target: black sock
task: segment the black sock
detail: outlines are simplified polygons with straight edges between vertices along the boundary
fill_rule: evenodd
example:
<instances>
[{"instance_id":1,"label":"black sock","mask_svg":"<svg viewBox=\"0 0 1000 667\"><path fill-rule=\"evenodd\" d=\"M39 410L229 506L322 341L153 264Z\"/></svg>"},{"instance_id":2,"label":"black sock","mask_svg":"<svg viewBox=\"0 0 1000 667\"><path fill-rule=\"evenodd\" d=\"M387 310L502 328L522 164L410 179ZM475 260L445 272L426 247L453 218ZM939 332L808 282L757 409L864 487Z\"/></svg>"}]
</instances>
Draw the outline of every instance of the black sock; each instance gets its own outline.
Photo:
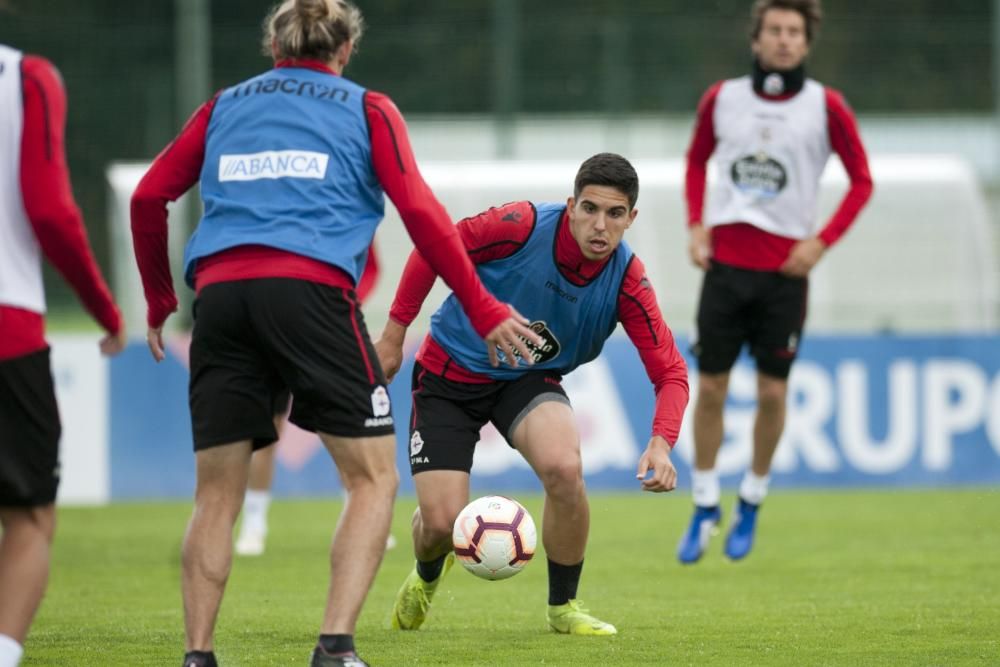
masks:
<instances>
[{"instance_id":1,"label":"black sock","mask_svg":"<svg viewBox=\"0 0 1000 667\"><path fill-rule=\"evenodd\" d=\"M561 565L548 558L549 605L560 605L565 604L570 600L576 598L578 584L582 573L583 561L575 565Z\"/></svg>"},{"instance_id":2,"label":"black sock","mask_svg":"<svg viewBox=\"0 0 1000 667\"><path fill-rule=\"evenodd\" d=\"M318 644L326 654L338 654L354 652L354 648L353 635L347 634L320 634Z\"/></svg>"},{"instance_id":3,"label":"black sock","mask_svg":"<svg viewBox=\"0 0 1000 667\"><path fill-rule=\"evenodd\" d=\"M184 661L184 667L189 667L192 665L197 665L197 667L218 667L213 651L190 651L185 654Z\"/></svg>"},{"instance_id":4,"label":"black sock","mask_svg":"<svg viewBox=\"0 0 1000 667\"><path fill-rule=\"evenodd\" d=\"M439 577L442 571L447 553L436 559L429 561L423 561L417 560L416 568L419 575L425 582L431 583Z\"/></svg>"}]
</instances>

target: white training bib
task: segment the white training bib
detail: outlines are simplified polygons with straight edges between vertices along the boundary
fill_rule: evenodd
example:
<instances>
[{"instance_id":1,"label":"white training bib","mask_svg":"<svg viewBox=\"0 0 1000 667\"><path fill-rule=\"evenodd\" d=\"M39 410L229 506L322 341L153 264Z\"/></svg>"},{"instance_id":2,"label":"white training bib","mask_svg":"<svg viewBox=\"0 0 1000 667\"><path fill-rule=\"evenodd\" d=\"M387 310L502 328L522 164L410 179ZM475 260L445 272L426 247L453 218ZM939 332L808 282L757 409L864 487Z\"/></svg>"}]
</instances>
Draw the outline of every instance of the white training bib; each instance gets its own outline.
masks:
<instances>
[{"instance_id":1,"label":"white training bib","mask_svg":"<svg viewBox=\"0 0 1000 667\"><path fill-rule=\"evenodd\" d=\"M21 65L22 53L0 44L0 304L42 313L46 310L41 265L40 248L24 209L20 178L21 147L23 127L23 111Z\"/></svg>"},{"instance_id":2,"label":"white training bib","mask_svg":"<svg viewBox=\"0 0 1000 667\"><path fill-rule=\"evenodd\" d=\"M827 124L826 96L824 86L809 78L800 92L790 99L778 101L764 99L754 92L750 76L724 81L716 97L713 115L713 125L716 138L715 167L719 170L717 185L710 194L705 222L708 227L739 222L748 223L768 232L792 239L805 239L813 234L817 216L817 200L820 178L831 152Z\"/></svg>"}]
</instances>

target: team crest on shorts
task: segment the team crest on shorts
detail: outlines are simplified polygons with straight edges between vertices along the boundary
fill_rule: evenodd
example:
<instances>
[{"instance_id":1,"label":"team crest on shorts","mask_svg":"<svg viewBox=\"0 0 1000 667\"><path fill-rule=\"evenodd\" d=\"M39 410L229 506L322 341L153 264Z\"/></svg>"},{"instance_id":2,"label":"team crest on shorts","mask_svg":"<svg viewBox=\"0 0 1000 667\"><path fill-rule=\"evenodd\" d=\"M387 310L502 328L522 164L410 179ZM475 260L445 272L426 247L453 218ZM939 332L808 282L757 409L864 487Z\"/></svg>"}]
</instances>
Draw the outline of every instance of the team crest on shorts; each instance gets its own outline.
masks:
<instances>
[{"instance_id":1,"label":"team crest on shorts","mask_svg":"<svg viewBox=\"0 0 1000 667\"><path fill-rule=\"evenodd\" d=\"M365 426L369 427L386 426L393 425L393 418L389 415L391 405L389 397L385 387L380 385L372 392L371 399L373 417L365 420Z\"/></svg>"},{"instance_id":2,"label":"team crest on shorts","mask_svg":"<svg viewBox=\"0 0 1000 667\"><path fill-rule=\"evenodd\" d=\"M414 431L410 440L410 461L411 465L427 464L430 463L429 457L425 456L422 457L418 455L423 450L424 442L419 432L420 431Z\"/></svg>"},{"instance_id":3,"label":"team crest on shorts","mask_svg":"<svg viewBox=\"0 0 1000 667\"><path fill-rule=\"evenodd\" d=\"M373 392L371 398L373 414L376 418L388 415L390 410L390 402L388 394L384 386L378 386Z\"/></svg>"},{"instance_id":4,"label":"team crest on shorts","mask_svg":"<svg viewBox=\"0 0 1000 667\"><path fill-rule=\"evenodd\" d=\"M410 455L415 456L421 451L424 445L424 441L423 441L419 431L414 431L410 439Z\"/></svg>"}]
</instances>

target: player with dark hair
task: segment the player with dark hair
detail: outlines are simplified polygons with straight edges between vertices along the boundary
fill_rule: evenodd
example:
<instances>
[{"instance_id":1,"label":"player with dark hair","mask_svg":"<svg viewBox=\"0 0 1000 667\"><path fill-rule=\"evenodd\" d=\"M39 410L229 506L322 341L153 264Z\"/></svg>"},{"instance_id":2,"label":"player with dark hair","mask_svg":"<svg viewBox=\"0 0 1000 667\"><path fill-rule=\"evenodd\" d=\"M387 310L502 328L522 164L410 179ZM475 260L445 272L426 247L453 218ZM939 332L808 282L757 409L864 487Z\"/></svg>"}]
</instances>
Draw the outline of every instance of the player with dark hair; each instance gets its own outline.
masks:
<instances>
[{"instance_id":1,"label":"player with dark hair","mask_svg":"<svg viewBox=\"0 0 1000 667\"><path fill-rule=\"evenodd\" d=\"M674 489L677 475L668 455L677 437L688 395L686 366L663 319L644 266L622 238L637 216L638 178L631 164L621 156L603 153L586 160L577 173L573 195L564 203L515 202L461 221L458 226L463 244L487 287L529 316L543 343L531 346L534 367L498 368L475 342L475 333L452 294L434 314L430 332L419 351L412 378L411 464L419 505L412 522L416 567L398 591L391 622L398 629L417 629L423 624L436 588L454 560L451 526L468 501L471 466L481 427L489 421L528 462L544 486L545 504L541 528L549 575L548 623L555 632L579 635L615 635L615 627L590 615L576 598L589 530L589 507L583 479L579 434L561 377L597 356L619 321L636 347L657 395L650 440L637 465L641 489L655 493ZM404 331L418 313L435 280L435 273L418 251L408 261L384 332L375 347L390 379L401 366Z\"/></svg>"},{"instance_id":2,"label":"player with dark hair","mask_svg":"<svg viewBox=\"0 0 1000 667\"><path fill-rule=\"evenodd\" d=\"M757 365L757 411L753 434L753 460L740 485L738 501L724 553L736 561L751 551L759 508L767 493L771 462L784 427L789 373L800 343L806 314L808 275L827 250L843 236L870 196L873 189L866 156L853 113L840 93L806 77L804 63L816 34L821 15L819 0L757 0L752 7L751 47L755 57L751 75L715 83L702 98L689 151L686 180L691 260L705 272L697 318L697 340L693 350L700 370L694 417L695 461L693 475L694 516L678 547L678 559L685 564L698 561L721 520L719 479L714 464L723 439L723 415L731 368L746 343ZM831 152L836 152L847 170L851 185L837 210L822 229L816 230L816 208L820 177ZM707 162L714 153L721 177L707 212L703 214Z\"/></svg>"},{"instance_id":3,"label":"player with dark hair","mask_svg":"<svg viewBox=\"0 0 1000 667\"><path fill-rule=\"evenodd\" d=\"M276 62L273 69L222 91L195 112L178 137L157 158L132 197L132 233L148 306L148 343L155 360L163 359L162 325L177 303L172 287L167 250L167 205L199 181L205 212L185 251L185 279L197 291L191 352L190 402L196 457L195 505L182 548L182 577L186 638L185 667L214 666L213 631L232 561L232 530L244 498L252 450L274 442L273 406L276 395L286 388L295 396L289 421L319 435L332 457L348 497L331 545L329 591L320 636L312 657L313 666L364 665L355 652L353 634L358 616L384 552L398 480L393 421L385 380L366 329L355 291L388 193L417 246L456 289L477 333L514 362L514 349L527 354L526 340L538 339L519 315L487 293L464 253L454 226L419 174L400 113L386 96L370 91L341 76L363 31L361 13L344 0L287 0L274 8L265 23L265 46Z\"/></svg>"},{"instance_id":4,"label":"player with dark hair","mask_svg":"<svg viewBox=\"0 0 1000 667\"><path fill-rule=\"evenodd\" d=\"M46 306L41 261L43 254L71 285L90 314L108 334L98 344L103 355L115 355L125 347L126 339L122 317L94 260L83 222L73 197L64 148L67 101L60 74L49 61L0 44L0 527L0 667L13 667L19 663L28 631L46 590L55 520L54 503L60 478L59 449L61 426L52 377L49 348L44 336Z\"/></svg>"}]
</instances>

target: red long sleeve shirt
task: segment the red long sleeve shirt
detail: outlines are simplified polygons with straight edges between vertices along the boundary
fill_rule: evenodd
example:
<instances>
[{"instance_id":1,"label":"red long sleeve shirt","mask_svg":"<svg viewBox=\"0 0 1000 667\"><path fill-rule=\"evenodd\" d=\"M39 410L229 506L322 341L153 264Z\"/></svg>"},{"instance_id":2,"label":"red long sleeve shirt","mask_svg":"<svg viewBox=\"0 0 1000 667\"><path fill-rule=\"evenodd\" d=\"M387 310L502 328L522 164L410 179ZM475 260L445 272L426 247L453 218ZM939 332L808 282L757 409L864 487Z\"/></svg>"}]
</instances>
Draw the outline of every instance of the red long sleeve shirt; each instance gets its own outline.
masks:
<instances>
[{"instance_id":1,"label":"red long sleeve shirt","mask_svg":"<svg viewBox=\"0 0 1000 667\"><path fill-rule=\"evenodd\" d=\"M75 291L85 308L106 331L115 334L122 330L122 318L94 259L80 212L73 197L65 153L66 96L59 73L50 62L38 56L24 56L21 67L23 110L23 122L19 176L24 209L43 254L55 267ZM43 314L0 304L0 359L9 359L38 351L46 347Z\"/></svg>"},{"instance_id":2,"label":"red long sleeve shirt","mask_svg":"<svg viewBox=\"0 0 1000 667\"><path fill-rule=\"evenodd\" d=\"M836 243L853 223L872 193L873 185L866 154L854 115L841 94L834 89L826 88L827 128L831 147L841 160L850 179L850 186L833 215L817 236L828 247ZM788 257L795 240L770 233L747 223L736 221L711 228L712 255L717 261L745 268L767 271L777 271ZM694 131L687 155L685 190L689 225L701 224L703 216L708 162L716 146L713 118L716 98L724 82L720 81L709 88L699 103ZM780 96L770 99L784 99Z\"/></svg>"},{"instance_id":3,"label":"red long sleeve shirt","mask_svg":"<svg viewBox=\"0 0 1000 667\"><path fill-rule=\"evenodd\" d=\"M689 393L686 365L662 316L652 287L639 258L634 257L628 268L618 299L618 316L626 333L638 350L642 362L655 390L656 402L652 433L663 437L672 445L676 442ZM463 243L472 261L479 264L507 257L524 245L534 226L534 210L529 202L515 202L460 221L457 226ZM418 252L413 252L408 260L389 316L402 326L409 326L418 313L437 276ZM606 260L592 261L585 258L569 229L568 217L564 215L557 234L555 259L563 276L576 284L583 284L599 273ZM458 366L432 337L427 335L416 358L428 371L457 382L486 383L495 380Z\"/></svg>"},{"instance_id":4,"label":"red long sleeve shirt","mask_svg":"<svg viewBox=\"0 0 1000 667\"><path fill-rule=\"evenodd\" d=\"M509 316L509 308L488 294L477 277L473 265L466 258L454 225L419 173L402 116L387 95L368 91L364 101L370 132L373 168L383 189L395 205L414 243L456 292L480 335L484 336ZM199 180L204 157L206 135L214 103L214 97L196 111L178 136L155 160L134 194L131 203L132 229L136 254L148 305L148 325L159 327L178 304L172 285L167 249L167 202L175 200ZM340 287L355 287L349 275L332 265L274 248L248 244L221 252L199 262L195 276L196 290L216 282L264 277L285 277L302 279ZM276 67L305 67L331 74L336 74L323 64L313 61L281 61Z\"/></svg>"}]
</instances>

